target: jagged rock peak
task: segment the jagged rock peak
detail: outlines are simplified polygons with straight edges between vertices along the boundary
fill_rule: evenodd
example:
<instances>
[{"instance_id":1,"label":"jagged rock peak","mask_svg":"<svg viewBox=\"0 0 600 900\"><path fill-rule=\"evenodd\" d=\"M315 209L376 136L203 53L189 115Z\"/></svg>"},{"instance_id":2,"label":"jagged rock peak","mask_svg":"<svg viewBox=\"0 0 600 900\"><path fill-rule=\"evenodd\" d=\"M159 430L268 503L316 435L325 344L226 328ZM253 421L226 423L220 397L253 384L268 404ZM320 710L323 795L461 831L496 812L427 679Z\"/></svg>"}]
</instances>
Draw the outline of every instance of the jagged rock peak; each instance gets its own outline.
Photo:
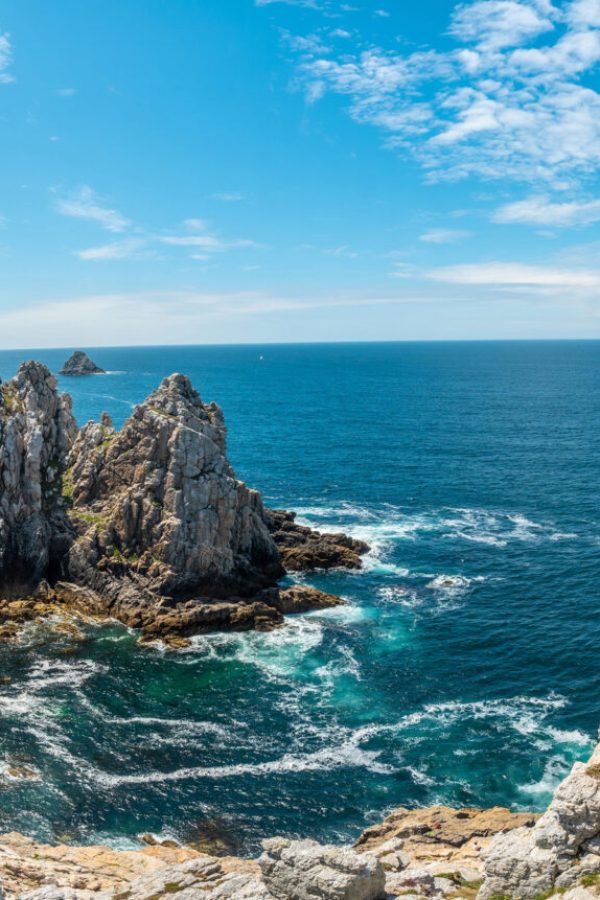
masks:
<instances>
[{"instance_id":1,"label":"jagged rock peak","mask_svg":"<svg viewBox=\"0 0 600 900\"><path fill-rule=\"evenodd\" d=\"M97 366L84 351L75 351L64 364L59 374L62 375L71 375L75 376L97 374L105 374L105 370Z\"/></svg>"},{"instance_id":2,"label":"jagged rock peak","mask_svg":"<svg viewBox=\"0 0 600 900\"><path fill-rule=\"evenodd\" d=\"M222 412L216 404L204 404L186 376L175 374L165 379L144 403L137 406L120 431L101 423L89 423L81 429L70 456L66 478L73 505L72 516L81 533L70 554L70 571L75 580L116 598L135 581L138 595L142 585L158 596L188 597L200 594L212 597L250 596L273 583L282 575L279 553L268 528L260 495L237 480L226 456L226 431Z\"/></svg>"},{"instance_id":3,"label":"jagged rock peak","mask_svg":"<svg viewBox=\"0 0 600 900\"><path fill-rule=\"evenodd\" d=\"M16 376L0 386L0 590L10 593L36 585L65 554L71 529L62 498L61 476L77 430L69 396L58 394L56 380L46 366L29 360L21 365Z\"/></svg>"}]
</instances>

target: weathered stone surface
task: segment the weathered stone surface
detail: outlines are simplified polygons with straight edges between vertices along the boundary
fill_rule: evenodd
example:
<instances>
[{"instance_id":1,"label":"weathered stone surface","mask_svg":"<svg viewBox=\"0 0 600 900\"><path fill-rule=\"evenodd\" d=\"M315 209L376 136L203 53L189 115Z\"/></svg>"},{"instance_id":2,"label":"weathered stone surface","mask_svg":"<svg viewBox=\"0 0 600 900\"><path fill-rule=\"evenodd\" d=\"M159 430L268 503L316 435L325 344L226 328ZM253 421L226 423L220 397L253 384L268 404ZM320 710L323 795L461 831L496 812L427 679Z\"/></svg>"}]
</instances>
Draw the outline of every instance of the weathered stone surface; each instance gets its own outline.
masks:
<instances>
[{"instance_id":1,"label":"weathered stone surface","mask_svg":"<svg viewBox=\"0 0 600 900\"><path fill-rule=\"evenodd\" d=\"M369 546L364 542L352 538L342 533L322 533L296 523L296 514L283 510L268 510L268 524L281 555L282 560L287 571L301 571L341 567L358 570L362 565L361 556L368 552Z\"/></svg>"},{"instance_id":2,"label":"weathered stone surface","mask_svg":"<svg viewBox=\"0 0 600 900\"><path fill-rule=\"evenodd\" d=\"M487 900L495 896L509 896L513 898L531 898L573 882L571 868L575 863L578 874L585 875L586 871L581 868L582 854L590 866L590 859L586 852L589 842L600 836L600 744L588 763L576 763L570 774L557 789L548 809L532 829L518 829L506 835L500 835L492 843L485 855L485 879L479 895L480 900Z\"/></svg>"},{"instance_id":3,"label":"weathered stone surface","mask_svg":"<svg viewBox=\"0 0 600 900\"><path fill-rule=\"evenodd\" d=\"M413 867L426 863L432 872L464 871L467 877L462 880L470 881L482 876L483 870L481 854L495 835L520 827L531 828L538 817L534 814L513 813L504 808L496 807L487 810L475 808L454 809L442 806L411 810L398 808L381 823L366 829L356 844L357 849L376 853L383 860L390 849L402 850Z\"/></svg>"},{"instance_id":4,"label":"weathered stone surface","mask_svg":"<svg viewBox=\"0 0 600 900\"><path fill-rule=\"evenodd\" d=\"M368 854L359 854L349 848L323 846L313 841L289 841L279 837L264 842L265 853L258 860L266 887L275 900L356 900L381 900L385 895L385 877L382 865L376 858Z\"/></svg>"},{"instance_id":5,"label":"weathered stone surface","mask_svg":"<svg viewBox=\"0 0 600 900\"><path fill-rule=\"evenodd\" d=\"M40 580L50 573L58 574L71 540L72 530L61 493L61 478L67 456L76 433L76 425L72 415L70 397L57 395L56 381L48 369L39 363L27 362L21 366L16 377L0 386L0 590L3 596L21 596L37 586Z\"/></svg>"},{"instance_id":6,"label":"weathered stone surface","mask_svg":"<svg viewBox=\"0 0 600 900\"><path fill-rule=\"evenodd\" d=\"M282 614L290 614L307 612L313 610L326 609L338 606L343 602L340 598L306 585L294 585L287 588L279 589L276 596L270 601Z\"/></svg>"},{"instance_id":7,"label":"weathered stone surface","mask_svg":"<svg viewBox=\"0 0 600 900\"><path fill-rule=\"evenodd\" d=\"M220 408L214 404L204 405L186 377L173 374L137 409L119 432L103 424L89 423L81 429L72 451L67 475L73 507L72 515L80 533L69 555L70 577L118 603L133 593L187 599L196 595L215 598L250 597L279 578L283 572L277 549L265 523L265 515L260 495L237 480L226 457L224 420Z\"/></svg>"},{"instance_id":8,"label":"weathered stone surface","mask_svg":"<svg viewBox=\"0 0 600 900\"><path fill-rule=\"evenodd\" d=\"M105 374L105 370L99 367L91 360L87 354L81 351L75 351L64 364L59 374L71 376L82 376L96 374Z\"/></svg>"},{"instance_id":9,"label":"weathered stone surface","mask_svg":"<svg viewBox=\"0 0 600 900\"><path fill-rule=\"evenodd\" d=\"M282 624L284 614L330 607L339 600L307 586L279 587L284 570L275 534L286 531L283 541L303 546L304 565L355 564L364 547L342 535L322 535L294 525L292 514L266 512L259 494L237 480L226 456L226 431L221 410L214 404L204 404L186 377L172 374L137 408L119 432L107 414L77 430L68 396L59 397L55 379L44 365L27 362L12 381L0 386L0 640L15 640L23 623L42 617L45 611L114 618L143 631L144 640L184 644L191 635L217 630L271 629ZM13 597L23 601L19 608L6 602ZM275 527L275 518L286 526Z\"/></svg>"}]
</instances>

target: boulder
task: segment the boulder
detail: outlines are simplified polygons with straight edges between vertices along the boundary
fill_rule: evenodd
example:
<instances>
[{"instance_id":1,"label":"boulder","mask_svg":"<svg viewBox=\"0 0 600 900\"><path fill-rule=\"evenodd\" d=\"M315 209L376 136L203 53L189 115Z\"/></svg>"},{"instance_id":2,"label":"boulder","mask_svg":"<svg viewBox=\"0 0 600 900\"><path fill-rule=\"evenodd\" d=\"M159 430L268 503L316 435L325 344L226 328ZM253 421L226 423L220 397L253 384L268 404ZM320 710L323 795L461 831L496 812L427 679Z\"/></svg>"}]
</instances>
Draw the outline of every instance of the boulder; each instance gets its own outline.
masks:
<instances>
[{"instance_id":1,"label":"boulder","mask_svg":"<svg viewBox=\"0 0 600 900\"><path fill-rule=\"evenodd\" d=\"M381 863L374 857L368 854L360 855L350 848L321 845L311 840L293 841L276 838L263 842L265 851L258 861L266 888L275 900L380 900L385 897L385 875Z\"/></svg>"}]
</instances>

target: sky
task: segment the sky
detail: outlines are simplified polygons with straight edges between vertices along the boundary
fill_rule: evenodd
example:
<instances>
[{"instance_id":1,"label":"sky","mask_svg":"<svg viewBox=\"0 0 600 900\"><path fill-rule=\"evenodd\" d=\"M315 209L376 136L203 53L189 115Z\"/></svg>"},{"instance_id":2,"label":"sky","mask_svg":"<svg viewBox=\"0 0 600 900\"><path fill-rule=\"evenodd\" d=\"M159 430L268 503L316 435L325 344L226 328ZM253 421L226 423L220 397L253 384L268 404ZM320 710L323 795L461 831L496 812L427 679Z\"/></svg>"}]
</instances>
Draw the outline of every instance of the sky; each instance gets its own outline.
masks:
<instances>
[{"instance_id":1,"label":"sky","mask_svg":"<svg viewBox=\"0 0 600 900\"><path fill-rule=\"evenodd\" d=\"M600 0L347 0L54 0L1 0L0 13L0 348L307 341L600 338Z\"/></svg>"}]
</instances>

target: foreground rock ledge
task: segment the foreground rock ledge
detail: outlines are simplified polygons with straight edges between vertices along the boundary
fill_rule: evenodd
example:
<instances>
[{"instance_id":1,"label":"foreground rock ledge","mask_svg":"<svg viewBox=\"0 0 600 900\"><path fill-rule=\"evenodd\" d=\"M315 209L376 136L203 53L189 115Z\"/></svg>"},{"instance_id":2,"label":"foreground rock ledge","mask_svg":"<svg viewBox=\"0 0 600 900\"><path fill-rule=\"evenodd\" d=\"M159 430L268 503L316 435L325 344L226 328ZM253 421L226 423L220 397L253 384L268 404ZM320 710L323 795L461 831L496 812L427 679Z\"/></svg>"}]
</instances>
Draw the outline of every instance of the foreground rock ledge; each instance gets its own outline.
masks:
<instances>
[{"instance_id":1,"label":"foreground rock ledge","mask_svg":"<svg viewBox=\"0 0 600 900\"><path fill-rule=\"evenodd\" d=\"M271 629L282 624L284 614L331 606L340 600L309 587L279 587L287 569L329 568L342 565L356 569L368 547L343 535L324 535L295 524L293 513L266 510L259 493L237 480L227 457L225 424L221 409L214 403L204 404L186 376L170 375L132 414L121 429L116 431L108 415L77 429L68 395L58 395L56 381L45 366L33 361L22 365L14 379L0 386L0 637L12 638L22 622L43 616L45 611L115 618L129 626L141 629L146 640L184 641L194 634L217 630Z\"/></svg>"},{"instance_id":2,"label":"foreground rock ledge","mask_svg":"<svg viewBox=\"0 0 600 900\"><path fill-rule=\"evenodd\" d=\"M264 854L257 860L212 856L169 841L137 851L117 851L102 847L43 846L17 833L0 836L0 880L6 897L36 900L159 900L175 893L183 900L388 900L399 896L416 900L487 900L491 898L595 900L600 896L600 745L587 763L578 763L558 788L545 815L515 813L502 808L454 810L443 806L417 810L398 809L380 824L365 830L354 847L323 846L311 840L293 841L279 838L264 841Z\"/></svg>"}]
</instances>

